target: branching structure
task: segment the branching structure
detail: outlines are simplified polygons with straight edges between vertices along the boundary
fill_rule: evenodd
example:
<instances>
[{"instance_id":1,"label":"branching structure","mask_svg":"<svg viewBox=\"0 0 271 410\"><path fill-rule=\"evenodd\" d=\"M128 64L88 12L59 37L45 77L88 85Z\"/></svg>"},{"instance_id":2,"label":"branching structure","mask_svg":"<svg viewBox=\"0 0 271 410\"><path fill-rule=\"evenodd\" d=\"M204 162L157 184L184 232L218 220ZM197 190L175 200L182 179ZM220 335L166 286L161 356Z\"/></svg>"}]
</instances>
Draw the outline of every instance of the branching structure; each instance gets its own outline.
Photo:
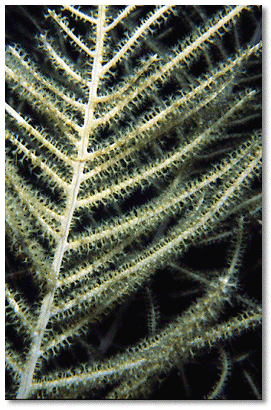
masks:
<instances>
[{"instance_id":1,"label":"branching structure","mask_svg":"<svg viewBox=\"0 0 271 410\"><path fill-rule=\"evenodd\" d=\"M81 398L140 399L154 397L168 377L175 377L184 387L181 398L220 398L234 368L233 342L247 332L258 336L262 313L257 288L261 281L259 271L251 269L255 293L246 287L247 253L258 262L248 235L249 229L259 239L261 199L260 181L261 159L261 72L260 9L256 7L205 8L177 6L77 7L66 6L47 9L44 19L23 7L19 12L39 34L32 44L15 45L11 35L6 50L7 101L6 106L6 228L7 233L6 330L7 398ZM215 377L202 393L188 392L189 377L184 375L186 366L195 359L206 361L211 353L215 356ZM203 266L189 266L189 255L197 255L197 250L202 254ZM260 386L247 382L247 389L258 393ZM167 298L172 309L165 308L162 298Z\"/></svg>"}]
</instances>

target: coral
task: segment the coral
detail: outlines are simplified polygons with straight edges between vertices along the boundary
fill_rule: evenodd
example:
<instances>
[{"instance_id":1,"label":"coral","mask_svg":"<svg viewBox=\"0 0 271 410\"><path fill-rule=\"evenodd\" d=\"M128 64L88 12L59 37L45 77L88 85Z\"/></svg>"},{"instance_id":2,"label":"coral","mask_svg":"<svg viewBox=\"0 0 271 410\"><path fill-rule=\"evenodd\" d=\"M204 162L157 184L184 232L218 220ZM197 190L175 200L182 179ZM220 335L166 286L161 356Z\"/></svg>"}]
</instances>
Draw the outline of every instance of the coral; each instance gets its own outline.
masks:
<instances>
[{"instance_id":1,"label":"coral","mask_svg":"<svg viewBox=\"0 0 271 410\"><path fill-rule=\"evenodd\" d=\"M261 8L256 6L210 7L166 6L53 6L7 6L6 85L6 330L7 398L114 399L144 399L148 398L187 399L219 398L244 399L261 397L260 374L261 273L259 269L261 218L261 47L260 30ZM231 380L241 380L235 390Z\"/></svg>"}]
</instances>

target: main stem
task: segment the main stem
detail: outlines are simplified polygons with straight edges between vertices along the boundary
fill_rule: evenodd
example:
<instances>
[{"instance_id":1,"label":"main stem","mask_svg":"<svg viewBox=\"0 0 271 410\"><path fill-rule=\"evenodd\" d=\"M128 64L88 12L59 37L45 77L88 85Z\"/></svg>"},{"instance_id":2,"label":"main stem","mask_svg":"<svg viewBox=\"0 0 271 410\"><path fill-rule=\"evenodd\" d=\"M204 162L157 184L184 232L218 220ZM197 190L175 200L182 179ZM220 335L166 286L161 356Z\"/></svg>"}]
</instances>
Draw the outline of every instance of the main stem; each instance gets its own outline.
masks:
<instances>
[{"instance_id":1,"label":"main stem","mask_svg":"<svg viewBox=\"0 0 271 410\"><path fill-rule=\"evenodd\" d=\"M25 365L16 399L27 399L31 390L33 376L37 362L42 352L40 348L47 325L49 320L55 293L57 286L57 282L63 258L67 245L67 240L77 200L77 196L79 191L84 169L84 164L81 160L87 154L87 150L90 134L92 129L96 99L100 76L103 47L104 38L105 6L99 6L99 12L97 20L96 47L93 65L91 80L88 84L89 86L89 98L85 113L84 125L81 129L81 141L78 150L78 155L79 161L75 163L72 183L69 188L69 192L67 196L67 204L65 213L63 217L61 231L62 233L57 247L52 265L52 281L53 285L45 296L42 304L38 321L32 336L32 344L29 353L29 358Z\"/></svg>"}]
</instances>

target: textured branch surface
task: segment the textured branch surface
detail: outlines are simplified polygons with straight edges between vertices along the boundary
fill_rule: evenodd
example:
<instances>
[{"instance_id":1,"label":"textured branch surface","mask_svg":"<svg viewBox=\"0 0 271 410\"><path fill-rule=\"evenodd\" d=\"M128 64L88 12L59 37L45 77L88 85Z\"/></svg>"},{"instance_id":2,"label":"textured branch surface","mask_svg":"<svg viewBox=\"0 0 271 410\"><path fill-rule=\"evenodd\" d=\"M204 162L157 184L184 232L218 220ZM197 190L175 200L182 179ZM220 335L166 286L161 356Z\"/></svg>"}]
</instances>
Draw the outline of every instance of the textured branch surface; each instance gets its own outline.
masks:
<instances>
[{"instance_id":1,"label":"textured branch surface","mask_svg":"<svg viewBox=\"0 0 271 410\"><path fill-rule=\"evenodd\" d=\"M44 6L7 6L6 91L6 325L7 398L114 399L179 398L260 398L260 377L250 369L260 371L260 347L259 327L261 322L259 255L261 195L261 9L257 7L139 6L56 6L49 9ZM246 387L234 390L231 386L241 360L236 360L236 352L249 358L242 361L241 371ZM251 335L251 343L244 340L246 332ZM194 378L192 367L202 380Z\"/></svg>"}]
</instances>

